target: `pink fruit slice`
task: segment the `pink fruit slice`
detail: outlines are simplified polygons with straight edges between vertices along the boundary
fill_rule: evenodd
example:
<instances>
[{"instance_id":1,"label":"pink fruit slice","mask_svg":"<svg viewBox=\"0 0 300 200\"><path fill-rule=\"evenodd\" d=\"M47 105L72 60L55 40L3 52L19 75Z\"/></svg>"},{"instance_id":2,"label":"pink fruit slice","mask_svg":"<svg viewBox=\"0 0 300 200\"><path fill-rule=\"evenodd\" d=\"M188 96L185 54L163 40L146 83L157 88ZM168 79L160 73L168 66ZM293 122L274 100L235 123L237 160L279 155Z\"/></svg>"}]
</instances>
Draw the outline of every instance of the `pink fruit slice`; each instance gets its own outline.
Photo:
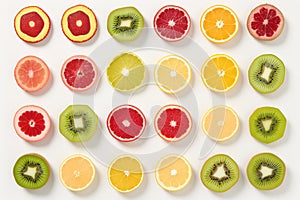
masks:
<instances>
[{"instance_id":1,"label":"pink fruit slice","mask_svg":"<svg viewBox=\"0 0 300 200\"><path fill-rule=\"evenodd\" d=\"M45 138L49 132L51 125L51 120L47 112L42 108L37 106L31 105L27 106L25 106L19 109L16 113L14 117L14 127L17 134L23 139L30 142L34 142L39 141Z\"/></svg>"},{"instance_id":2,"label":"pink fruit slice","mask_svg":"<svg viewBox=\"0 0 300 200\"><path fill-rule=\"evenodd\" d=\"M71 91L77 92L81 92L85 91L89 89L93 86L96 81L98 73L96 65L91 59L86 56L72 56L63 64L61 72L61 76L64 83Z\"/></svg>"},{"instance_id":3,"label":"pink fruit slice","mask_svg":"<svg viewBox=\"0 0 300 200\"><path fill-rule=\"evenodd\" d=\"M107 127L110 133L113 137L119 141L124 142L130 142L135 140L139 138L142 134L145 128L146 124L146 119L144 115L141 110L134 106L132 105L127 104L116 107L112 110L109 115L107 119Z\"/></svg>"},{"instance_id":4,"label":"pink fruit slice","mask_svg":"<svg viewBox=\"0 0 300 200\"><path fill-rule=\"evenodd\" d=\"M189 31L191 26L191 22L190 17L186 10L178 6L172 5L168 5L163 7L156 13L156 14L154 18L154 27L157 34L163 39L167 41L172 42L178 41L182 39L187 35Z\"/></svg>"},{"instance_id":5,"label":"pink fruit slice","mask_svg":"<svg viewBox=\"0 0 300 200\"><path fill-rule=\"evenodd\" d=\"M169 142L175 142L180 140L184 138L190 133L192 126L192 119L189 113L184 107L177 105L166 105L160 109L156 115L154 123L155 128L158 135L163 139Z\"/></svg>"},{"instance_id":6,"label":"pink fruit slice","mask_svg":"<svg viewBox=\"0 0 300 200\"><path fill-rule=\"evenodd\" d=\"M264 5L260 5L251 11L250 16L249 14L247 25L249 33L255 38L261 40L273 40L277 38L281 33L284 27L284 17L280 10L274 6L269 4L262 4Z\"/></svg>"}]
</instances>

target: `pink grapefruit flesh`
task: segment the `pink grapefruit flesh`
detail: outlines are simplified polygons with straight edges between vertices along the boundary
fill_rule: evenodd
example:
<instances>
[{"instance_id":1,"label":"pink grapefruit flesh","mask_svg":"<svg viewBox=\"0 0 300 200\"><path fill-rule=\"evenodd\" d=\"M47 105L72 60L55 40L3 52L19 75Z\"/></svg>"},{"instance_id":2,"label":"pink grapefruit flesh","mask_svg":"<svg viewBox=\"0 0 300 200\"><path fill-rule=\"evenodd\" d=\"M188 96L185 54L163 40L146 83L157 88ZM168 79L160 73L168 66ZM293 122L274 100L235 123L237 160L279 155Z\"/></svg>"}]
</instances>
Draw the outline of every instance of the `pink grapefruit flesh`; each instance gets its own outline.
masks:
<instances>
[{"instance_id":1,"label":"pink grapefruit flesh","mask_svg":"<svg viewBox=\"0 0 300 200\"><path fill-rule=\"evenodd\" d=\"M192 127L192 119L189 113L184 107L177 105L168 105L161 108L156 115L154 123L155 129L157 133L160 137L166 141L171 142L175 142L181 140L187 136L190 132Z\"/></svg>"},{"instance_id":2,"label":"pink grapefruit flesh","mask_svg":"<svg viewBox=\"0 0 300 200\"><path fill-rule=\"evenodd\" d=\"M51 120L47 112L42 108L37 106L31 105L27 106L25 106L19 109L16 113L14 117L14 128L17 134L23 139L30 142L36 142L41 140L45 138L49 132L51 125Z\"/></svg>"},{"instance_id":3,"label":"pink grapefruit flesh","mask_svg":"<svg viewBox=\"0 0 300 200\"><path fill-rule=\"evenodd\" d=\"M141 110L134 106L132 105L126 104L117 107L112 110L109 115L107 119L107 127L109 131L109 132L113 137L119 141L124 142L129 142L133 141L137 139L141 136L144 131L146 124L146 119L144 115Z\"/></svg>"},{"instance_id":4,"label":"pink grapefruit flesh","mask_svg":"<svg viewBox=\"0 0 300 200\"><path fill-rule=\"evenodd\" d=\"M280 10L274 6L269 4L264 4L259 6L252 10L248 18L247 26L248 28L249 33L255 38L261 40L273 40L277 38L281 33L284 27L284 17Z\"/></svg>"},{"instance_id":5,"label":"pink grapefruit flesh","mask_svg":"<svg viewBox=\"0 0 300 200\"><path fill-rule=\"evenodd\" d=\"M154 18L154 28L157 34L163 39L167 41L172 42L178 41L184 38L188 33L190 29L191 25L191 20L189 15L186 10L178 6L172 5L168 5L163 7L156 13L156 14Z\"/></svg>"}]
</instances>

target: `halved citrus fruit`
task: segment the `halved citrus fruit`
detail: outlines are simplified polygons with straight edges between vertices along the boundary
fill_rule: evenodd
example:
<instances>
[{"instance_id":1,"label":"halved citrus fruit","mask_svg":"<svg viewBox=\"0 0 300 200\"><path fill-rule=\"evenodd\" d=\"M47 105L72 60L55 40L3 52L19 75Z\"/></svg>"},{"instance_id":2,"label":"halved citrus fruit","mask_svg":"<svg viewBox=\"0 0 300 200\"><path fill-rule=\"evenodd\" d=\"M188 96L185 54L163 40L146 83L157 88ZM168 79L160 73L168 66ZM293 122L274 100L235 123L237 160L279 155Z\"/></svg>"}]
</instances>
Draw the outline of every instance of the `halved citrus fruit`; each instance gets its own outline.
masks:
<instances>
[{"instance_id":1,"label":"halved citrus fruit","mask_svg":"<svg viewBox=\"0 0 300 200\"><path fill-rule=\"evenodd\" d=\"M227 55L223 54L218 54L211 56L204 64L201 71L201 76L204 83L206 87L215 92L226 92L233 88L236 84L238 80L239 76L239 68L237 64L233 58Z\"/></svg>"},{"instance_id":2,"label":"halved citrus fruit","mask_svg":"<svg viewBox=\"0 0 300 200\"><path fill-rule=\"evenodd\" d=\"M132 53L123 53L118 56L114 58L112 62L109 65L106 72L109 83L117 90L120 91L130 91L135 89L141 85L144 79L146 70L144 64L140 58L136 55Z\"/></svg>"},{"instance_id":3,"label":"halved citrus fruit","mask_svg":"<svg viewBox=\"0 0 300 200\"><path fill-rule=\"evenodd\" d=\"M237 34L239 27L239 23L238 18L235 12L230 8L226 6L222 5L215 5L213 6L208 8L203 14L200 20L200 28L203 34L206 38L212 42L217 43L224 43L229 41Z\"/></svg>"},{"instance_id":4,"label":"halved citrus fruit","mask_svg":"<svg viewBox=\"0 0 300 200\"><path fill-rule=\"evenodd\" d=\"M60 179L63 185L68 189L72 191L81 191L89 187L92 183L95 177L95 168L93 163L90 159L83 155L77 154L70 156L64 160L60 167L59 172Z\"/></svg>"},{"instance_id":5,"label":"halved citrus fruit","mask_svg":"<svg viewBox=\"0 0 300 200\"><path fill-rule=\"evenodd\" d=\"M18 61L18 62L14 70L14 76L17 83L22 89L28 92L36 92L42 89L47 85L50 75L50 71L46 63L41 59L35 56L27 56Z\"/></svg>"},{"instance_id":6,"label":"halved citrus fruit","mask_svg":"<svg viewBox=\"0 0 300 200\"><path fill-rule=\"evenodd\" d=\"M157 165L155 171L155 177L157 182L159 186L168 191L172 192L181 190L187 186L191 179L192 175L192 169L190 164L183 156L177 155L173 155L173 154L165 157L160 160Z\"/></svg>"},{"instance_id":7,"label":"halved citrus fruit","mask_svg":"<svg viewBox=\"0 0 300 200\"><path fill-rule=\"evenodd\" d=\"M227 106L216 106L207 111L202 120L202 124L203 130L206 135L212 139L216 141L225 141L233 137L237 131L239 127L239 119L237 113L231 108Z\"/></svg>"},{"instance_id":8,"label":"halved citrus fruit","mask_svg":"<svg viewBox=\"0 0 300 200\"><path fill-rule=\"evenodd\" d=\"M178 41L184 38L188 33L190 29L191 25L191 20L189 15L186 10L181 7L173 5L169 5L162 7L156 14L154 18L154 28L159 37L167 41L172 42Z\"/></svg>"},{"instance_id":9,"label":"halved citrus fruit","mask_svg":"<svg viewBox=\"0 0 300 200\"><path fill-rule=\"evenodd\" d=\"M157 133L160 137L166 141L171 142L175 142L181 140L187 136L190 132L192 127L192 119L189 112L183 107L178 105L174 105L170 104L172 105L167 105L161 108L157 113L155 117L154 122L155 129Z\"/></svg>"},{"instance_id":10,"label":"halved citrus fruit","mask_svg":"<svg viewBox=\"0 0 300 200\"><path fill-rule=\"evenodd\" d=\"M134 190L139 187L143 179L143 169L142 165L138 159L130 155L122 155L114 160L110 165L108 171L109 182L112 187L118 191L124 193L130 192Z\"/></svg>"},{"instance_id":11,"label":"halved citrus fruit","mask_svg":"<svg viewBox=\"0 0 300 200\"><path fill-rule=\"evenodd\" d=\"M40 8L36 6L28 6L30 7L26 7L19 11L14 20L14 27L17 34L19 38L26 42L31 43L36 43L41 41L46 38L49 32L51 27L51 23L50 19L45 11L44 11Z\"/></svg>"},{"instance_id":12,"label":"halved citrus fruit","mask_svg":"<svg viewBox=\"0 0 300 200\"><path fill-rule=\"evenodd\" d=\"M176 93L182 90L187 87L189 83L192 76L192 71L190 65L187 60L179 56L175 55L169 55L164 57L160 60L159 61L155 68L154 76L155 80L156 83L161 90L167 93Z\"/></svg>"},{"instance_id":13,"label":"halved citrus fruit","mask_svg":"<svg viewBox=\"0 0 300 200\"><path fill-rule=\"evenodd\" d=\"M14 117L14 128L17 134L23 139L30 142L36 142L41 140L45 138L48 134L50 130L51 126L51 120L47 112L42 108L38 106L30 105L26 106L24 106L19 109L16 113Z\"/></svg>"},{"instance_id":14,"label":"halved citrus fruit","mask_svg":"<svg viewBox=\"0 0 300 200\"><path fill-rule=\"evenodd\" d=\"M133 105L125 104L126 105L121 105L113 109L110 113L107 119L107 127L110 133L113 137L119 141L124 142L130 142L135 140L139 138L142 134L145 128L146 124L146 119L144 115L141 110L134 106Z\"/></svg>"},{"instance_id":15,"label":"halved citrus fruit","mask_svg":"<svg viewBox=\"0 0 300 200\"><path fill-rule=\"evenodd\" d=\"M97 67L93 60L86 56L78 55L77 56L73 56L66 60L62 67L61 72L61 77L63 81L63 82L71 91L78 92L82 92L87 90L91 88L95 83L97 79L98 72Z\"/></svg>"},{"instance_id":16,"label":"halved citrus fruit","mask_svg":"<svg viewBox=\"0 0 300 200\"><path fill-rule=\"evenodd\" d=\"M61 22L63 32L68 39L74 42L80 43L83 42L90 40L95 34L97 30L98 22L97 24L97 19L94 13L91 9L84 5L76 5L66 10L63 15Z\"/></svg>"}]
</instances>

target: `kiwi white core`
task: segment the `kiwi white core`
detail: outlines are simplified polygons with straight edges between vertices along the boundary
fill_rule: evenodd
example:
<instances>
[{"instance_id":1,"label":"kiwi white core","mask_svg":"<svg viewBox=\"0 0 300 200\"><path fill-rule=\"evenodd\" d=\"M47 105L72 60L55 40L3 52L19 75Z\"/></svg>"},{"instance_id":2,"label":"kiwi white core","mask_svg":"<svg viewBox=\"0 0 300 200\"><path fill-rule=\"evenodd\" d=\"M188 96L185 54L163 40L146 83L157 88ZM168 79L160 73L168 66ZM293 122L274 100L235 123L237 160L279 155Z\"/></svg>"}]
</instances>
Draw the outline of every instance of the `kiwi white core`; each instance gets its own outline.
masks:
<instances>
[{"instance_id":1,"label":"kiwi white core","mask_svg":"<svg viewBox=\"0 0 300 200\"><path fill-rule=\"evenodd\" d=\"M267 119L269 120L262 120L263 128L264 126L265 131L269 131L271 127L272 123L272 119Z\"/></svg>"},{"instance_id":2,"label":"kiwi white core","mask_svg":"<svg viewBox=\"0 0 300 200\"><path fill-rule=\"evenodd\" d=\"M31 176L34 180L35 178L35 176L37 172L37 167L27 167L27 171L23 174L29 176Z\"/></svg>"},{"instance_id":3,"label":"kiwi white core","mask_svg":"<svg viewBox=\"0 0 300 200\"><path fill-rule=\"evenodd\" d=\"M120 27L123 27L130 28L132 23L132 20L128 19L126 20L121 20Z\"/></svg>"},{"instance_id":4,"label":"kiwi white core","mask_svg":"<svg viewBox=\"0 0 300 200\"><path fill-rule=\"evenodd\" d=\"M214 177L220 180L223 178L227 178L229 176L227 175L226 174L226 170L224 164L217 166L217 168L212 175Z\"/></svg>"},{"instance_id":5,"label":"kiwi white core","mask_svg":"<svg viewBox=\"0 0 300 200\"><path fill-rule=\"evenodd\" d=\"M261 173L261 179L263 179L272 175L273 174L273 170L275 170L266 166L261 165L260 169L259 170Z\"/></svg>"},{"instance_id":6,"label":"kiwi white core","mask_svg":"<svg viewBox=\"0 0 300 200\"><path fill-rule=\"evenodd\" d=\"M74 118L74 124L75 128L84 128L84 125L83 118Z\"/></svg>"},{"instance_id":7,"label":"kiwi white core","mask_svg":"<svg viewBox=\"0 0 300 200\"><path fill-rule=\"evenodd\" d=\"M271 74L273 71L273 69L269 67L264 67L263 71L261 75L261 78L266 80L268 83L270 80Z\"/></svg>"}]
</instances>

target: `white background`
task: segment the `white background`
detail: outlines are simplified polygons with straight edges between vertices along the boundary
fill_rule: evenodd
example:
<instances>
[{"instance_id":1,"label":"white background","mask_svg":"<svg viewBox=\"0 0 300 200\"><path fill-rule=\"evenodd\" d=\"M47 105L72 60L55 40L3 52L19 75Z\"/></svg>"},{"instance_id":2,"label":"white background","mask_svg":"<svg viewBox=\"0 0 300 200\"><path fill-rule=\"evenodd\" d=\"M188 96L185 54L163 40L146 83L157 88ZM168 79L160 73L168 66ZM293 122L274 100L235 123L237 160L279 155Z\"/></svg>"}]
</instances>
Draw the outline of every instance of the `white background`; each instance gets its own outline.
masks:
<instances>
[{"instance_id":1,"label":"white background","mask_svg":"<svg viewBox=\"0 0 300 200\"><path fill-rule=\"evenodd\" d=\"M1 197L8 199L86 199L230 199L294 199L299 197L299 165L300 137L296 126L299 122L299 76L300 72L299 61L300 30L298 21L300 2L295 0L275 1L267 1L279 7L285 15L286 25L283 34L274 42L260 42L252 38L247 31L245 24L249 11L258 4L267 2L256 0L224 0L212 1L204 0L194 1L190 0L178 1L165 0L162 5L160 0L143 1L137 0L86 1L70 0L34 1L23 1L11 0L1 4L0 23L0 36L1 40L0 51L1 70L0 87L1 98L0 119L0 169L1 173L0 184ZM185 190L174 193L169 193L161 189L156 183L153 173L147 173L141 187L129 194L120 194L109 185L106 174L107 170L105 163L100 163L80 145L72 144L58 133L58 116L68 105L73 103L73 95L63 84L60 78L60 69L63 62L69 57L76 54L83 54L88 55L110 37L106 29L106 20L110 11L119 7L132 5L139 9L143 15L147 26L151 26L155 12L165 4L176 4L185 8L192 18L193 26L191 33L192 40L198 44L210 55L217 53L225 53L234 57L240 67L241 77L236 88L226 95L226 104L234 108L240 117L241 125L237 136L230 141L222 144L217 144L209 156L219 153L226 153L236 160L241 170L241 176L237 185L228 192L221 194L214 193L205 188L199 178L199 172L206 158L199 159L200 150L206 138L201 129L197 129L195 140L184 155L191 162L194 174L190 184ZM216 45L211 43L204 38L199 29L199 19L204 10L215 3L223 3L235 10L239 18L241 26L237 37L232 41L223 45ZM265 192L254 189L247 180L245 171L248 161L253 155L265 151L275 153L285 161L287 168L286 179L281 187L273 191ZM287 71L284 85L276 93L268 95L260 95L252 89L247 80L247 72L249 65L254 58L263 53L273 53L277 55L285 62ZM12 125L12 121L15 111L20 107L28 104L35 104L44 107L49 113L53 121L52 133L43 141L35 144L25 142L16 135ZM63 35L60 25L60 20L63 13L67 8L79 3L84 4L93 9L97 16L100 29L99 33L92 42L82 45L73 44ZM287 117L288 122L285 138L271 145L266 145L258 142L250 136L248 128L248 119L251 113L258 107L267 105L279 107ZM22 8L31 5L38 5L48 13L52 21L52 31L45 43L34 45L29 45L20 40L14 32L13 21L15 14ZM60 163L68 156L77 153L82 153L90 157L94 160L97 170L97 176L95 181L87 191L72 193L63 187L58 178L58 171ZM13 72L15 65L20 58L31 54L41 57L50 67L52 74L52 82L44 93L36 95L27 94L18 87L14 79ZM31 152L39 153L46 157L51 166L52 172L50 180L44 188L36 191L29 191L19 187L15 182L12 173L12 167L19 156ZM151 126L151 113L154 105L162 105L168 103L176 102L176 99L167 96L154 86L149 86L133 97L130 102L140 107L144 112ZM99 116L104 135L107 134L104 127L107 114L112 108L112 100L114 92L107 82L106 77L102 77L95 95L95 111ZM197 97L199 108L199 115L194 123L198 126L202 117L211 105L211 95L203 85L198 71L194 70L193 92ZM154 151L154 142L135 143L128 145L121 145L111 140L117 146L129 152L139 152L146 153ZM144 61L153 64L160 56L143 54ZM154 33L146 37L158 37ZM106 49L101 52L105 55ZM159 141L158 145L165 144Z\"/></svg>"}]
</instances>

